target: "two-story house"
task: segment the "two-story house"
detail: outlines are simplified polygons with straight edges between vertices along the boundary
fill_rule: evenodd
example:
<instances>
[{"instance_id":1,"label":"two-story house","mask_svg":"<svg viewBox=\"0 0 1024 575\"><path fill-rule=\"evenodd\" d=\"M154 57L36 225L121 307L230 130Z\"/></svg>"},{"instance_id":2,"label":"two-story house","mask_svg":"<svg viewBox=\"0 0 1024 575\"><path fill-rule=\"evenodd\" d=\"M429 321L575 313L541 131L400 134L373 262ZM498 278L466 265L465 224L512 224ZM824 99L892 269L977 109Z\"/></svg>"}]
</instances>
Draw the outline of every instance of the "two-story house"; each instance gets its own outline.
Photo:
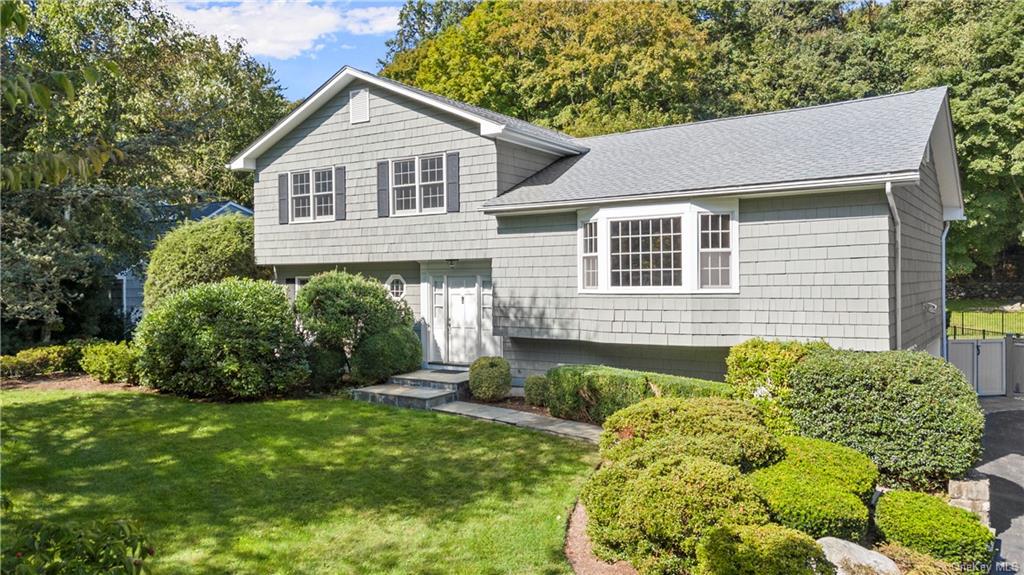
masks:
<instances>
[{"instance_id":1,"label":"two-story house","mask_svg":"<svg viewBox=\"0 0 1024 575\"><path fill-rule=\"evenodd\" d=\"M517 379L561 363L590 362L720 378L728 346L756 337L826 341L836 347L872 350L911 348L942 352L944 242L949 220L963 219L963 204L946 89L939 88L806 108L583 138L576 138L347 67L339 71L290 114L232 160L231 169L255 171L256 259L294 292L315 272L337 268L377 278L412 307L420 328L426 364L466 365L480 355L504 355Z\"/></svg>"}]
</instances>

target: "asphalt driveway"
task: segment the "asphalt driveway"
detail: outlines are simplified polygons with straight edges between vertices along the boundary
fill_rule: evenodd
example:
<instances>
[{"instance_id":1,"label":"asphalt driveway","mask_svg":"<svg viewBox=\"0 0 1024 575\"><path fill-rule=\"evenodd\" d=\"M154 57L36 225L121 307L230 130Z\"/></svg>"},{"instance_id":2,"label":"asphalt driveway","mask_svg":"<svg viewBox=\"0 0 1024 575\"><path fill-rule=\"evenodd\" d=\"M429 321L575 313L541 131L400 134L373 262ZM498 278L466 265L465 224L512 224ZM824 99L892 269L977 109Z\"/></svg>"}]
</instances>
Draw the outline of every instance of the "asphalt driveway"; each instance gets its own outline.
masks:
<instances>
[{"instance_id":1,"label":"asphalt driveway","mask_svg":"<svg viewBox=\"0 0 1024 575\"><path fill-rule=\"evenodd\" d=\"M1000 575L1024 573L1024 395L1011 398L983 398L981 403L986 415L983 459L977 470L989 477L991 498L990 522L997 534L998 553L992 573Z\"/></svg>"}]
</instances>

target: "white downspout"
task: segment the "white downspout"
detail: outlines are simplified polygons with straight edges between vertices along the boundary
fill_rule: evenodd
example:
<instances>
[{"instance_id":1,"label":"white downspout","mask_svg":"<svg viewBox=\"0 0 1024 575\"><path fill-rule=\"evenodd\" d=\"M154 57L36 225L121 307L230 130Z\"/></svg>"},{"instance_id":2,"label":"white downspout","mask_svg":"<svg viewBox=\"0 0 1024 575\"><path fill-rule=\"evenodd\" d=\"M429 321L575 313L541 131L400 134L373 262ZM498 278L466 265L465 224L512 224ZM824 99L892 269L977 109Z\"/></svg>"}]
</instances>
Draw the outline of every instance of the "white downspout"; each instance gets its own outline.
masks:
<instances>
[{"instance_id":1,"label":"white downspout","mask_svg":"<svg viewBox=\"0 0 1024 575\"><path fill-rule=\"evenodd\" d=\"M941 240L941 306L940 310L942 319L941 320L942 331L941 334L941 356L948 361L947 310L946 278L947 260L947 236L951 226L951 222L947 221L944 224Z\"/></svg>"},{"instance_id":2,"label":"white downspout","mask_svg":"<svg viewBox=\"0 0 1024 575\"><path fill-rule=\"evenodd\" d=\"M895 228L896 255L895 288L896 330L896 349L902 349L902 247L901 222L893 194L891 182L886 182L885 187L885 192L889 205Z\"/></svg>"}]
</instances>

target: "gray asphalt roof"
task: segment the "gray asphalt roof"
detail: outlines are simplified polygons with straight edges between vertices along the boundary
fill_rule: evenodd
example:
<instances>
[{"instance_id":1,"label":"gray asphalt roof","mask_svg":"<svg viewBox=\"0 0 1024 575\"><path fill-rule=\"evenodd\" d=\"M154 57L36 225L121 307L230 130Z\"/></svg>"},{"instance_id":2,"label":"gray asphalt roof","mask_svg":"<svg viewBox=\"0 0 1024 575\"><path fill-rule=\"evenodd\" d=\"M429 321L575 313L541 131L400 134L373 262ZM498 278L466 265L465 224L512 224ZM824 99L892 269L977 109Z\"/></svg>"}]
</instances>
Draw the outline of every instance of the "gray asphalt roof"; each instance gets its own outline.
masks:
<instances>
[{"instance_id":1,"label":"gray asphalt roof","mask_svg":"<svg viewBox=\"0 0 1024 575\"><path fill-rule=\"evenodd\" d=\"M506 193L485 203L485 208L508 207L524 204L558 203L652 194L870 175L918 170L947 88L942 87L804 108L684 124L575 140L591 149L585 153L560 159Z\"/></svg>"}]
</instances>

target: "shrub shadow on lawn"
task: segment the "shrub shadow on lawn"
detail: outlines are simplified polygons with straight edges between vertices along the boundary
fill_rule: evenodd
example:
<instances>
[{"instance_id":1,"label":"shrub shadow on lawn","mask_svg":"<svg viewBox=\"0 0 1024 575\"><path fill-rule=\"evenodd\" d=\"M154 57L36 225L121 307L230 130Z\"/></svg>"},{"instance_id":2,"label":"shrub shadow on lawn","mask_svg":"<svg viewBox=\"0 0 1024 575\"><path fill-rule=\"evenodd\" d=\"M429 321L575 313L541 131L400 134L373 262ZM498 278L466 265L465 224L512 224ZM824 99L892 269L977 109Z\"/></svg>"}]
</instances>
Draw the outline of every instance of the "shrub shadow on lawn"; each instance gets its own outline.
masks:
<instances>
[{"instance_id":1,"label":"shrub shadow on lawn","mask_svg":"<svg viewBox=\"0 0 1024 575\"><path fill-rule=\"evenodd\" d=\"M224 568L222 552L243 563L271 561L258 539L277 537L278 531L313 526L341 516L406 516L431 529L449 530L462 523L476 521L489 509L521 503L541 491L572 489L581 475L580 469L594 462L593 448L512 428L434 413L383 408L342 400L290 400L245 404L201 404L173 398L145 395L67 395L44 401L4 402L4 487L17 503L47 512L52 520L133 517L171 538L198 537L206 558L196 558L193 567ZM376 569L390 570L410 553L424 553L422 565L436 564L438 573L445 572L443 549L403 549L367 541ZM253 537L251 545L238 540Z\"/></svg>"}]
</instances>

